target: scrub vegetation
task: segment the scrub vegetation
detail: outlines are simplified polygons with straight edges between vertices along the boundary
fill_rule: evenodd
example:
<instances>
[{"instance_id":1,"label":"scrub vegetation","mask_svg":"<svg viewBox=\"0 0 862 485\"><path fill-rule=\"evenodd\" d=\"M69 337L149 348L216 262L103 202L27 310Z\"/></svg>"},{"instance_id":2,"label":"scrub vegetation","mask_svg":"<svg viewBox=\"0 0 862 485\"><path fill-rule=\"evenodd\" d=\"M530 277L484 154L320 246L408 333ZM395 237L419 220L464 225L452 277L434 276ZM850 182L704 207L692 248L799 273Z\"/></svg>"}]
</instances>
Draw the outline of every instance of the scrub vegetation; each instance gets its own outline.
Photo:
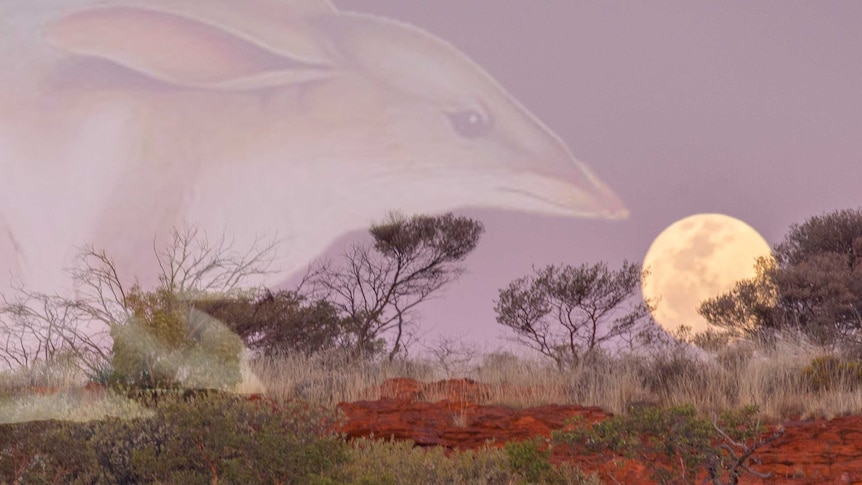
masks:
<instances>
[{"instance_id":1,"label":"scrub vegetation","mask_svg":"<svg viewBox=\"0 0 862 485\"><path fill-rule=\"evenodd\" d=\"M354 483L358 484L443 483L600 483L570 464L551 463L550 447L637 457L653 465L648 472L657 483L692 483L705 476L714 484L735 483L742 474L759 474L749 458L760 447L781 436L764 423L862 413L862 263L862 211L845 210L817 216L792 228L771 259L758 261L758 276L701 305L701 312L716 328L696 335L683 327L672 336L657 330L643 304L630 299L640 269L627 263L619 272L602 265L546 268L501 290L497 319L527 345L524 351L486 350L446 337L416 353L414 308L465 270L461 263L479 241L481 223L453 216L392 219L372 230L373 245L357 246L339 263L330 261L312 269L299 289L279 292L260 289L233 291L240 280L217 276L254 274L258 269L241 258L195 259L197 271L167 263L159 291L124 290L104 253L88 252L92 299L71 301L33 294L4 301L3 356L9 369L0 372L0 483ZM523 408L547 404L598 406L615 415L599 423L572 422L548 438L468 451L415 448L412 443L364 439L348 441L334 430L341 419L336 404L381 398L379 384L395 376L427 381L464 377L488 385L477 404ZM114 343L106 348L71 324L74 317L98 323ZM629 337L614 347L600 337L607 330ZM176 243L190 247L192 232L177 233ZM80 392L87 383L101 394ZM617 290L624 297L600 298ZM168 260L184 252L166 251Z\"/></svg>"}]
</instances>

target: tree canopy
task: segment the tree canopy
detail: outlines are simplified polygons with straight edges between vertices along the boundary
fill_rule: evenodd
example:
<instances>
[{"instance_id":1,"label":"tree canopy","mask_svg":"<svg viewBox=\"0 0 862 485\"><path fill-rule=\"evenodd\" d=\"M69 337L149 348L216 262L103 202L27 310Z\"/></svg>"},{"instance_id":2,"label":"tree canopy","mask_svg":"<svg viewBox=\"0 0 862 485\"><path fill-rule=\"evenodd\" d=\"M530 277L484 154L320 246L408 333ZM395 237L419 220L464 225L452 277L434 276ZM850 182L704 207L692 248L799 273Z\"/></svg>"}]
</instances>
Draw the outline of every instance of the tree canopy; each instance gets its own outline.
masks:
<instances>
[{"instance_id":1,"label":"tree canopy","mask_svg":"<svg viewBox=\"0 0 862 485\"><path fill-rule=\"evenodd\" d=\"M309 301L307 297L296 291L284 290L275 292L265 289L257 292L225 298L204 299L194 302L195 307L220 321L242 338L250 350L269 356L292 353L310 354L331 349L341 346L345 330L342 319L336 307L326 300Z\"/></svg>"},{"instance_id":2,"label":"tree canopy","mask_svg":"<svg viewBox=\"0 0 862 485\"><path fill-rule=\"evenodd\" d=\"M698 311L711 323L734 331L752 334L762 334L764 330L799 329L821 343L841 341L862 343L859 334L862 326L862 210L845 209L814 216L802 223L792 225L783 240L774 247L773 257L760 259L757 263L757 273L754 278L738 282L731 291L703 302Z\"/></svg>"},{"instance_id":3,"label":"tree canopy","mask_svg":"<svg viewBox=\"0 0 862 485\"><path fill-rule=\"evenodd\" d=\"M621 269L611 270L602 262L592 265L583 264L576 267L567 265L551 266L535 271L535 275L516 279L500 292L495 307L498 323L511 328L519 341L551 358L560 366L568 362L574 362L594 352L613 338L622 337L630 340L651 321L649 305L640 299L638 293L642 276L641 266L623 261Z\"/></svg>"},{"instance_id":4,"label":"tree canopy","mask_svg":"<svg viewBox=\"0 0 862 485\"><path fill-rule=\"evenodd\" d=\"M383 337L391 332L395 334L388 356L390 360L403 349L408 325L413 322L415 307L435 294L445 286L459 277L466 270L461 263L477 246L484 227L481 222L449 213L438 216L419 215L408 218L393 213L385 222L373 225L369 231L374 241L372 245L356 243L344 253L340 264L326 261L318 265L308 277L315 299L324 299L333 304L343 318L345 329L352 341L351 346L359 352L378 351Z\"/></svg>"}]
</instances>

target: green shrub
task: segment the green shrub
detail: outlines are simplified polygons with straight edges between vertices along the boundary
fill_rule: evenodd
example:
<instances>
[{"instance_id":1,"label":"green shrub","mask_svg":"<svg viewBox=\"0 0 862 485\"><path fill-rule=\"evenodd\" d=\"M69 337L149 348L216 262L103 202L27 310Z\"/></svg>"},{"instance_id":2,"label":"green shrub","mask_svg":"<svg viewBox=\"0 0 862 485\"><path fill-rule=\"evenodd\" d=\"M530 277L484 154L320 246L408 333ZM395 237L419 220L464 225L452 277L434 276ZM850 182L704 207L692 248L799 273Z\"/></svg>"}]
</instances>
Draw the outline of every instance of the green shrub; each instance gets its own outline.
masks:
<instances>
[{"instance_id":1,"label":"green shrub","mask_svg":"<svg viewBox=\"0 0 862 485\"><path fill-rule=\"evenodd\" d=\"M512 469L520 474L530 483L535 483L550 474L553 468L549 460L551 453L550 449L542 448L538 439L517 442L509 442L504 446L504 450L509 460L509 463Z\"/></svg>"},{"instance_id":2,"label":"green shrub","mask_svg":"<svg viewBox=\"0 0 862 485\"><path fill-rule=\"evenodd\" d=\"M408 441L391 441L368 439L358 439L351 442L350 459L335 474L329 475L334 483L389 485L408 485L429 483L474 484L490 484L505 483L509 475L506 469L506 458L501 451L490 449L476 452L472 451L454 451L447 458L442 447L421 448Z\"/></svg>"},{"instance_id":3,"label":"green shrub","mask_svg":"<svg viewBox=\"0 0 862 485\"><path fill-rule=\"evenodd\" d=\"M222 322L242 339L250 350L272 357L287 354L299 353L305 355L337 349L346 332L345 323L334 304L326 299L313 300L297 291L283 290L274 293L268 289L262 289L252 293L227 297L217 297L203 298L193 302L194 307Z\"/></svg>"},{"instance_id":4,"label":"green shrub","mask_svg":"<svg viewBox=\"0 0 862 485\"><path fill-rule=\"evenodd\" d=\"M85 423L79 431L80 441L79 446L91 448L97 457L99 470L99 479L96 483L140 483L140 477L136 475L132 467L132 458L136 450L143 449L150 446L156 446L168 431L158 426L158 421L153 418L122 419L116 418L107 419Z\"/></svg>"},{"instance_id":5,"label":"green shrub","mask_svg":"<svg viewBox=\"0 0 862 485\"><path fill-rule=\"evenodd\" d=\"M717 431L710 420L698 416L692 404L666 408L650 407L633 410L631 416L616 416L588 426L582 417L568 421L569 430L553 432L552 439L554 443L576 449L598 453L609 451L647 462L653 477L658 483L672 483L681 479L686 483L692 482L700 471L713 469L710 473L717 479L723 470L728 470L733 475L738 475L737 467L731 462L731 456L727 449L720 446L726 438ZM726 411L718 420L719 426L732 441L741 442L757 437L765 430L756 419L757 407L749 406L737 411Z\"/></svg>"},{"instance_id":6,"label":"green shrub","mask_svg":"<svg viewBox=\"0 0 862 485\"><path fill-rule=\"evenodd\" d=\"M514 473L520 484L531 484L535 483L560 485L598 483L598 478L594 476L588 477L578 468L565 463L555 467L550 463L551 451L550 446L543 446L541 439L537 437L530 440L506 443L504 450L509 462L509 467Z\"/></svg>"},{"instance_id":7,"label":"green shrub","mask_svg":"<svg viewBox=\"0 0 862 485\"><path fill-rule=\"evenodd\" d=\"M817 392L838 388L857 389L862 382L862 363L855 361L846 362L835 356L828 355L814 358L809 365L802 369L802 377L812 391Z\"/></svg>"},{"instance_id":8,"label":"green shrub","mask_svg":"<svg viewBox=\"0 0 862 485\"><path fill-rule=\"evenodd\" d=\"M277 404L264 401L250 402L244 399L230 396L205 395L187 402L171 403L160 407L157 417L158 427L169 431L157 446L147 446L132 453L132 470L147 481L165 481L173 483L188 483L199 480L209 483L213 479L223 480L227 483L305 483L310 475L319 474L346 459L347 448L340 437L330 432L337 420L337 416L300 403Z\"/></svg>"},{"instance_id":9,"label":"green shrub","mask_svg":"<svg viewBox=\"0 0 862 485\"><path fill-rule=\"evenodd\" d=\"M84 423L62 422L35 422L0 427L0 483L12 483L16 476L24 483L157 483L209 484L217 480L222 483L260 483L305 484L314 476L321 476L347 459L348 447L341 437L331 432L338 419L336 414L299 403L252 402L240 397L213 393L194 396L170 396L154 406L154 417L129 420L112 418Z\"/></svg>"},{"instance_id":10,"label":"green shrub","mask_svg":"<svg viewBox=\"0 0 862 485\"><path fill-rule=\"evenodd\" d=\"M51 421L33 421L29 422L0 425L0 483L72 483L77 479L86 483L96 478L93 472L97 465L95 453L88 447L82 447L77 443L79 424L75 423Z\"/></svg>"},{"instance_id":11,"label":"green shrub","mask_svg":"<svg viewBox=\"0 0 862 485\"><path fill-rule=\"evenodd\" d=\"M722 430L735 441L742 442L753 439L765 432L767 427L758 419L759 409L757 405L746 405L737 410L727 410L721 413L718 418L718 422Z\"/></svg>"},{"instance_id":12,"label":"green shrub","mask_svg":"<svg viewBox=\"0 0 862 485\"><path fill-rule=\"evenodd\" d=\"M488 485L522 483L599 485L598 478L585 476L579 469L565 465L553 469L544 457L547 468L540 466L544 471L533 480L525 481L526 477L512 466L509 451L492 447L465 451L453 450L448 452L442 447L418 447L409 441L358 439L351 443L350 459L333 472L322 476L311 482L317 485L351 484L356 485L433 485L441 484L464 485ZM529 449L531 445L514 444L511 448L518 459L541 455ZM531 468L520 464L525 469Z\"/></svg>"}]
</instances>

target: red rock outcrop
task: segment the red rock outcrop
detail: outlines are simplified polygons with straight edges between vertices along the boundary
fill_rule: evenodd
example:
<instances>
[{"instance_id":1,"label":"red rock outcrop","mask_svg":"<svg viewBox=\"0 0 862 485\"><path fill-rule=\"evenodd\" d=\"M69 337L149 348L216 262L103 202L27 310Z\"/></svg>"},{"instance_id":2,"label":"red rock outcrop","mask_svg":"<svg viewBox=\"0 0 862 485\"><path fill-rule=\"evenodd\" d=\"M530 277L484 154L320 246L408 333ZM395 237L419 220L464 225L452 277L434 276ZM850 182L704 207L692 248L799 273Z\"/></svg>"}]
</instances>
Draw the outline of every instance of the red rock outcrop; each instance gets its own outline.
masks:
<instances>
[{"instance_id":1,"label":"red rock outcrop","mask_svg":"<svg viewBox=\"0 0 862 485\"><path fill-rule=\"evenodd\" d=\"M756 455L763 463L757 469L774 473L772 478L760 481L749 479L746 483L793 484L862 484L862 416L850 416L824 420L784 423L785 434L781 439L757 451Z\"/></svg>"},{"instance_id":2,"label":"red rock outcrop","mask_svg":"<svg viewBox=\"0 0 862 485\"><path fill-rule=\"evenodd\" d=\"M499 406L482 406L462 401L415 402L400 399L384 398L376 401L362 401L351 403L342 403L338 406L348 418L340 430L350 438L374 436L387 439L412 440L419 446L432 446L436 445L459 449L478 448L490 441L500 446L508 441L529 439L535 436L550 436L550 430L562 428L566 419L579 415L584 416L591 423L609 416L600 409L577 406L550 405L521 410L515 410Z\"/></svg>"},{"instance_id":3,"label":"red rock outcrop","mask_svg":"<svg viewBox=\"0 0 862 485\"><path fill-rule=\"evenodd\" d=\"M490 393L490 386L482 384L470 379L454 379L428 383L423 383L414 379L404 378L395 378L384 381L381 385L366 389L362 394L367 397L375 396L410 401L426 401L431 402L443 400L462 401L480 404L486 400Z\"/></svg>"},{"instance_id":4,"label":"red rock outcrop","mask_svg":"<svg viewBox=\"0 0 862 485\"><path fill-rule=\"evenodd\" d=\"M423 383L410 379L391 379L368 391L368 396L384 396L380 399L338 404L348 419L339 428L349 439L372 436L385 439L413 440L418 446L441 446L451 449L477 449L490 442L491 446L501 446L507 442L549 436L551 431L563 428L567 419L582 415L590 424L612 416L599 408L568 405L549 405L524 409L479 405L488 397L488 386L468 379ZM849 416L827 420L793 421L770 425L772 432L780 426L786 431L781 438L758 449L753 456L761 463L753 467L760 473L772 473L770 478L763 479L750 475L742 475L739 484L773 485L830 484L862 484L862 416ZM607 483L652 484L649 466L655 465L639 459L622 457L611 453L599 454L574 447L555 446L552 450L552 463L571 462L587 472L596 472ZM53 395L66 392L86 400L97 400L105 396L106 389L96 384L79 390L62 390L50 388L29 388L29 394ZM258 395L250 395L247 399L276 406L275 402ZM649 457L656 462L663 463L663 457ZM702 473L696 483L701 483L706 473Z\"/></svg>"},{"instance_id":5,"label":"red rock outcrop","mask_svg":"<svg viewBox=\"0 0 862 485\"><path fill-rule=\"evenodd\" d=\"M487 391L487 386L466 379L426 384L410 379L393 379L370 391L384 397L378 400L338 404L348 419L341 429L349 439L372 436L385 439L413 440L418 446L442 446L452 449L476 449L491 441L496 446L502 446L505 442L523 440L538 436L549 437L552 430L562 429L567 418L579 415L591 423L612 416L598 408L566 405L552 405L516 410L504 407L478 405ZM845 484L862 483L862 415L825 420L785 422L781 425L785 430L784 435L774 442L758 449L753 456L761 462L754 469L762 473L771 473L771 477L764 479L749 475L742 475L739 484ZM552 462L568 461L588 472L596 472L608 483L644 484L651 483L648 463L611 454L598 454L559 446L552 449ZM649 457L661 464L663 457ZM780 426L772 424L771 432ZM703 472L697 483L706 476Z\"/></svg>"}]
</instances>

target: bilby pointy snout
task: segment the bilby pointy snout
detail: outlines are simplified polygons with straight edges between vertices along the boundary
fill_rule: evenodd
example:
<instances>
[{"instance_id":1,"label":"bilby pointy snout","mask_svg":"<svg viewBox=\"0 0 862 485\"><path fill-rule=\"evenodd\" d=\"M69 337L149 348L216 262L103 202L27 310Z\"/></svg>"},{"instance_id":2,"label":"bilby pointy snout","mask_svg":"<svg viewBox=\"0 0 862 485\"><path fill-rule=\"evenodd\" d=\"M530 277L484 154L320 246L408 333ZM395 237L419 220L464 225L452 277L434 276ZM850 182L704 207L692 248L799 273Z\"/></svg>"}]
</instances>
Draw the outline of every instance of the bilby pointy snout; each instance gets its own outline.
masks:
<instances>
[{"instance_id":1,"label":"bilby pointy snout","mask_svg":"<svg viewBox=\"0 0 862 485\"><path fill-rule=\"evenodd\" d=\"M571 194L563 194L563 204L572 203L577 216L590 216L597 218L617 220L628 218L629 212L622 199L606 184L592 172L589 167L573 156L565 146L548 155L548 159L554 161L549 164L541 164L551 167L548 175L554 176L563 182L571 184Z\"/></svg>"},{"instance_id":2,"label":"bilby pointy snout","mask_svg":"<svg viewBox=\"0 0 862 485\"><path fill-rule=\"evenodd\" d=\"M555 207L554 212L573 217L595 218L616 220L628 218L629 212L621 198L584 163L577 159L571 152L568 147L557 135L534 118L525 110L521 110L519 119L526 122L508 127L507 135L518 147L520 161L516 162L518 169L527 169L528 175L519 178L512 190L545 202Z\"/></svg>"},{"instance_id":3,"label":"bilby pointy snout","mask_svg":"<svg viewBox=\"0 0 862 485\"><path fill-rule=\"evenodd\" d=\"M388 121L393 129L384 136L389 141L394 133L402 137L399 147L415 147L405 158L420 161L419 165L441 177L454 179L447 199L457 199L463 205L491 207L565 216L614 219L624 218L629 214L620 198L582 163L575 159L561 139L533 115L487 72L452 45L428 33L404 24L358 14L320 17L315 24L362 73L388 89L393 100L388 111L404 115ZM422 191L418 184L404 194L409 198ZM435 201L441 199L436 188L430 196ZM490 191L478 190L478 186L491 187Z\"/></svg>"}]
</instances>

